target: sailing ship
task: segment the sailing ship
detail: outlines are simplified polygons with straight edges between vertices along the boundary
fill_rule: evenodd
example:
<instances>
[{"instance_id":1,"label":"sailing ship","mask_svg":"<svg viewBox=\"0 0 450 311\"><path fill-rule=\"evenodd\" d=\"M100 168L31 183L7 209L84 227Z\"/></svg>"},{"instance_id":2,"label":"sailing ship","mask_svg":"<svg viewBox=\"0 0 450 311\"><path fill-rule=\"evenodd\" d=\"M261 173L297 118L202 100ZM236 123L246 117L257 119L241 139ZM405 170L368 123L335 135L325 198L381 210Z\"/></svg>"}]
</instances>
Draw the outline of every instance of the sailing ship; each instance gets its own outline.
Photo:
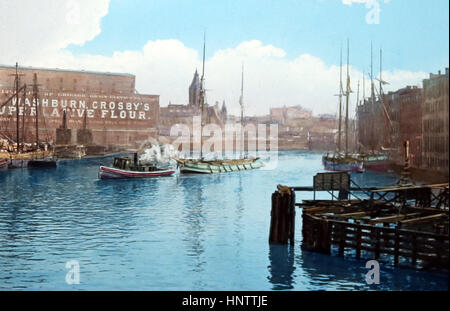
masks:
<instances>
[{"instance_id":1,"label":"sailing ship","mask_svg":"<svg viewBox=\"0 0 450 311\"><path fill-rule=\"evenodd\" d=\"M25 120L26 116L25 103L27 91L27 85L25 84L20 87L20 76L18 72L18 65L16 62L16 71L14 75L14 90L13 95L8 98L2 106L8 104L11 100L15 99L16 111L16 141L12 148L8 148L7 152L0 152L0 158L5 157L10 159L9 164L9 168L56 168L56 161L51 150L48 149L48 144L44 143L39 140L39 110L40 110L37 79L37 75L34 73L33 82L33 98L32 100L35 104L35 127L36 141L32 144L26 144L24 140L25 136ZM23 92L23 101L24 107L22 115L22 128L20 125L19 93Z\"/></svg>"},{"instance_id":2,"label":"sailing ship","mask_svg":"<svg viewBox=\"0 0 450 311\"><path fill-rule=\"evenodd\" d=\"M342 82L342 48L340 55L340 73L339 102L339 118L338 137L337 152L330 154L328 153L322 157L322 162L325 170L341 172L363 172L363 161L358 156L349 153L348 142L349 137L348 133L349 109L349 98L351 91L350 87L349 64L349 44L347 40L347 78L345 96L344 94ZM345 150L343 153L341 149L342 137L342 97L346 96L346 103L345 107L346 111L345 120Z\"/></svg>"},{"instance_id":3,"label":"sailing ship","mask_svg":"<svg viewBox=\"0 0 450 311\"><path fill-rule=\"evenodd\" d=\"M378 139L379 139L375 133L375 125L372 120L371 129L371 135L372 145L369 152L362 152L358 155L362 162L363 160L364 169L375 171L387 171L389 166L389 160L390 154L387 150L389 149L381 145L380 150L376 150L376 146L378 145ZM385 131L384 144L389 145L389 135L388 131L391 127L391 124L388 111L383 98L383 84L389 84L382 79L382 51L380 48L380 76L378 80L379 82L379 89L378 96L382 111L385 124ZM373 59L372 44L371 47L371 94L369 102L371 103L372 110L371 113L375 115L375 87L373 77ZM363 94L363 102L365 102L365 97Z\"/></svg>"},{"instance_id":4,"label":"sailing ship","mask_svg":"<svg viewBox=\"0 0 450 311\"><path fill-rule=\"evenodd\" d=\"M100 166L98 174L99 179L111 179L134 178L151 178L165 176L170 176L175 173L175 169L169 168L162 169L158 168L156 164L141 164L138 160L138 156L136 152L134 155L134 159L127 157L115 157L112 167Z\"/></svg>"},{"instance_id":5,"label":"sailing ship","mask_svg":"<svg viewBox=\"0 0 450 311\"><path fill-rule=\"evenodd\" d=\"M243 109L244 103L243 98L244 72L242 67L241 97L240 98L241 115L240 119L241 125L241 151L239 159L221 160L205 160L202 153L203 112L205 104L204 73L205 71L205 42L204 40L203 51L203 64L201 81L200 86L200 94L199 98L201 110L200 115L201 122L200 125L200 159L183 159L177 158L175 159L180 169L180 173L187 174L204 174L223 173L255 169L263 167L263 163L257 158L244 157L244 150L243 146L244 142L243 123Z\"/></svg>"}]
</instances>

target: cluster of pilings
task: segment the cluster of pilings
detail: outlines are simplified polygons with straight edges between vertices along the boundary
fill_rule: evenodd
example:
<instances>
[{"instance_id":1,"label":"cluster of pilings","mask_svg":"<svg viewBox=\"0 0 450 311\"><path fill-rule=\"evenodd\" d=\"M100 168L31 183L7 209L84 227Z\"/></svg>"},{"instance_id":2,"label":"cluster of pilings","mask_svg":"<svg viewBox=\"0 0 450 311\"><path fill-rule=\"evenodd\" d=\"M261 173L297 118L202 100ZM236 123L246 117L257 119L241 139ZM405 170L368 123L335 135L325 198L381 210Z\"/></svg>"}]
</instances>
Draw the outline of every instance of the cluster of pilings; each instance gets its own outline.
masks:
<instances>
[{"instance_id":1,"label":"cluster of pilings","mask_svg":"<svg viewBox=\"0 0 450 311\"><path fill-rule=\"evenodd\" d=\"M295 192L288 187L279 185L277 191L272 194L272 200L271 223L270 229L269 242L273 244L294 244L295 228Z\"/></svg>"}]
</instances>

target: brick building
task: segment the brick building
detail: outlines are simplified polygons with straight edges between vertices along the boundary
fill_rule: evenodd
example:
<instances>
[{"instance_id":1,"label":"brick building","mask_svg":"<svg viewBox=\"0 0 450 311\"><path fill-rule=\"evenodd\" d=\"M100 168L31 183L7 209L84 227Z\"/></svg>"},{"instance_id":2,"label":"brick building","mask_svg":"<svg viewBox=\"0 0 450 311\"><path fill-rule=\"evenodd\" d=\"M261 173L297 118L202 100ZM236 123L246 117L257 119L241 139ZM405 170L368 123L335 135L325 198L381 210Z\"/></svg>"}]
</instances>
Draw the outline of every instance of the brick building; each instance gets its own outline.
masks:
<instances>
[{"instance_id":1,"label":"brick building","mask_svg":"<svg viewBox=\"0 0 450 311\"><path fill-rule=\"evenodd\" d=\"M449 70L447 67L444 74L439 73L430 75L429 79L423 80L423 95L424 99L422 109L422 126L423 136L422 159L422 167L425 168L443 172L448 174L449 166Z\"/></svg>"},{"instance_id":2,"label":"brick building","mask_svg":"<svg viewBox=\"0 0 450 311\"><path fill-rule=\"evenodd\" d=\"M66 112L68 129L74 129L70 143L77 143L76 129L81 129L85 126L92 131L93 143L98 145L125 146L156 137L159 117L159 96L138 94L135 90L135 76L129 74L109 73L26 67L18 67L18 72L20 76L20 86L28 84L27 92L25 98L21 92L18 105L14 99L5 104L6 100L14 93L14 76L16 68L12 66L0 66L0 134L5 138L12 140L16 137L16 112L19 107L19 119L25 124L24 137L26 142L34 133L34 117L36 113L36 106L33 100L32 93L33 76L36 74L39 86L39 115L44 119L40 119L40 133L43 139L55 140L56 130L62 123L63 112Z\"/></svg>"},{"instance_id":3,"label":"brick building","mask_svg":"<svg viewBox=\"0 0 450 311\"><path fill-rule=\"evenodd\" d=\"M391 121L390 126L390 131L391 159L398 165L403 165L404 161L403 144L406 140L410 140L410 165L417 168L421 166L422 150L422 104L423 102L422 89L415 86L408 86L394 92L390 92L383 97L389 110L389 116Z\"/></svg>"}]
</instances>

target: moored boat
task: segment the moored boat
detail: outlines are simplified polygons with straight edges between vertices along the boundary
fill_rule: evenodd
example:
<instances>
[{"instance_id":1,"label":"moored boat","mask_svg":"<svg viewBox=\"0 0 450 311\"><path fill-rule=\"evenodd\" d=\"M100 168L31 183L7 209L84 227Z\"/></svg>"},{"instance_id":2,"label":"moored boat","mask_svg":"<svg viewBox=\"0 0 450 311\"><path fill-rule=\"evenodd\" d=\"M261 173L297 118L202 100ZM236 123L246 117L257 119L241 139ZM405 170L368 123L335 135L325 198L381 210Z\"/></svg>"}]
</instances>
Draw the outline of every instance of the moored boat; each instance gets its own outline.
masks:
<instances>
[{"instance_id":1,"label":"moored boat","mask_svg":"<svg viewBox=\"0 0 450 311\"><path fill-rule=\"evenodd\" d=\"M137 154L134 155L134 160L128 157L123 157L115 158L114 162L112 167L100 166L98 174L99 179L109 179L132 178L151 178L163 176L170 176L175 173L175 169L169 168L159 168L155 165L145 164L140 164L137 160Z\"/></svg>"},{"instance_id":2,"label":"moored boat","mask_svg":"<svg viewBox=\"0 0 450 311\"><path fill-rule=\"evenodd\" d=\"M363 162L364 168L365 170L378 171L386 171L388 170L389 162L389 154L387 153L380 153L376 154L360 154L359 157Z\"/></svg>"},{"instance_id":3,"label":"moored boat","mask_svg":"<svg viewBox=\"0 0 450 311\"><path fill-rule=\"evenodd\" d=\"M212 161L200 160L193 160L175 159L180 166L180 173L207 174L220 173L242 171L246 170L250 170L260 168L264 165L257 157L256 159L249 159L227 160L216 160Z\"/></svg>"},{"instance_id":4,"label":"moored boat","mask_svg":"<svg viewBox=\"0 0 450 311\"><path fill-rule=\"evenodd\" d=\"M338 137L337 152L331 155L327 154L322 156L322 162L325 170L341 172L358 172L362 173L364 171L363 162L357 155L354 155L349 152L349 128L348 124L349 118L349 99L351 92L349 70L349 44L347 40L347 84L346 91L343 93L342 72L342 51L341 49L340 62L340 73L339 98L339 120ZM345 151L341 153L342 127L342 97L346 96L345 109Z\"/></svg>"},{"instance_id":5,"label":"moored boat","mask_svg":"<svg viewBox=\"0 0 450 311\"><path fill-rule=\"evenodd\" d=\"M363 163L360 159L353 157L349 156L337 155L331 155L331 156L327 154L322 157L322 162L325 170L331 171L344 172L356 172L360 173L364 172L364 168Z\"/></svg>"}]
</instances>

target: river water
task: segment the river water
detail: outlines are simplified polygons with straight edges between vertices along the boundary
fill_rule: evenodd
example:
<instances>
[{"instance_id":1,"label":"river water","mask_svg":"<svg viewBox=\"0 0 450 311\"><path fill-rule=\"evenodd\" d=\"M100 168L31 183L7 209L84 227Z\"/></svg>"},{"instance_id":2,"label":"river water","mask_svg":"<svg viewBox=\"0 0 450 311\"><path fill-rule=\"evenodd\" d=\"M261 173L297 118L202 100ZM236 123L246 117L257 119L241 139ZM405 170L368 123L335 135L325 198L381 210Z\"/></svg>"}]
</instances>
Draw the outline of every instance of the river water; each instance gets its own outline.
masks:
<instances>
[{"instance_id":1,"label":"river water","mask_svg":"<svg viewBox=\"0 0 450 311\"><path fill-rule=\"evenodd\" d=\"M294 186L312 185L312 176L322 170L320 154L296 151L280 152L277 167L273 170L259 170L211 175L178 176L141 180L97 180L98 165L112 163L112 158L103 158L61 161L55 170L8 170L0 173L0 290L24 289L29 290L394 290L448 290L448 275L393 267L381 264L380 285L366 285L366 261L301 251L301 211L297 210L295 247L269 246L268 241L270 220L271 196L278 184ZM397 178L393 174L368 173L351 175L361 186L382 186L394 184ZM65 264L72 259L79 264L80 284L67 284L66 275L71 269ZM296 200L312 198L310 193Z\"/></svg>"}]
</instances>

